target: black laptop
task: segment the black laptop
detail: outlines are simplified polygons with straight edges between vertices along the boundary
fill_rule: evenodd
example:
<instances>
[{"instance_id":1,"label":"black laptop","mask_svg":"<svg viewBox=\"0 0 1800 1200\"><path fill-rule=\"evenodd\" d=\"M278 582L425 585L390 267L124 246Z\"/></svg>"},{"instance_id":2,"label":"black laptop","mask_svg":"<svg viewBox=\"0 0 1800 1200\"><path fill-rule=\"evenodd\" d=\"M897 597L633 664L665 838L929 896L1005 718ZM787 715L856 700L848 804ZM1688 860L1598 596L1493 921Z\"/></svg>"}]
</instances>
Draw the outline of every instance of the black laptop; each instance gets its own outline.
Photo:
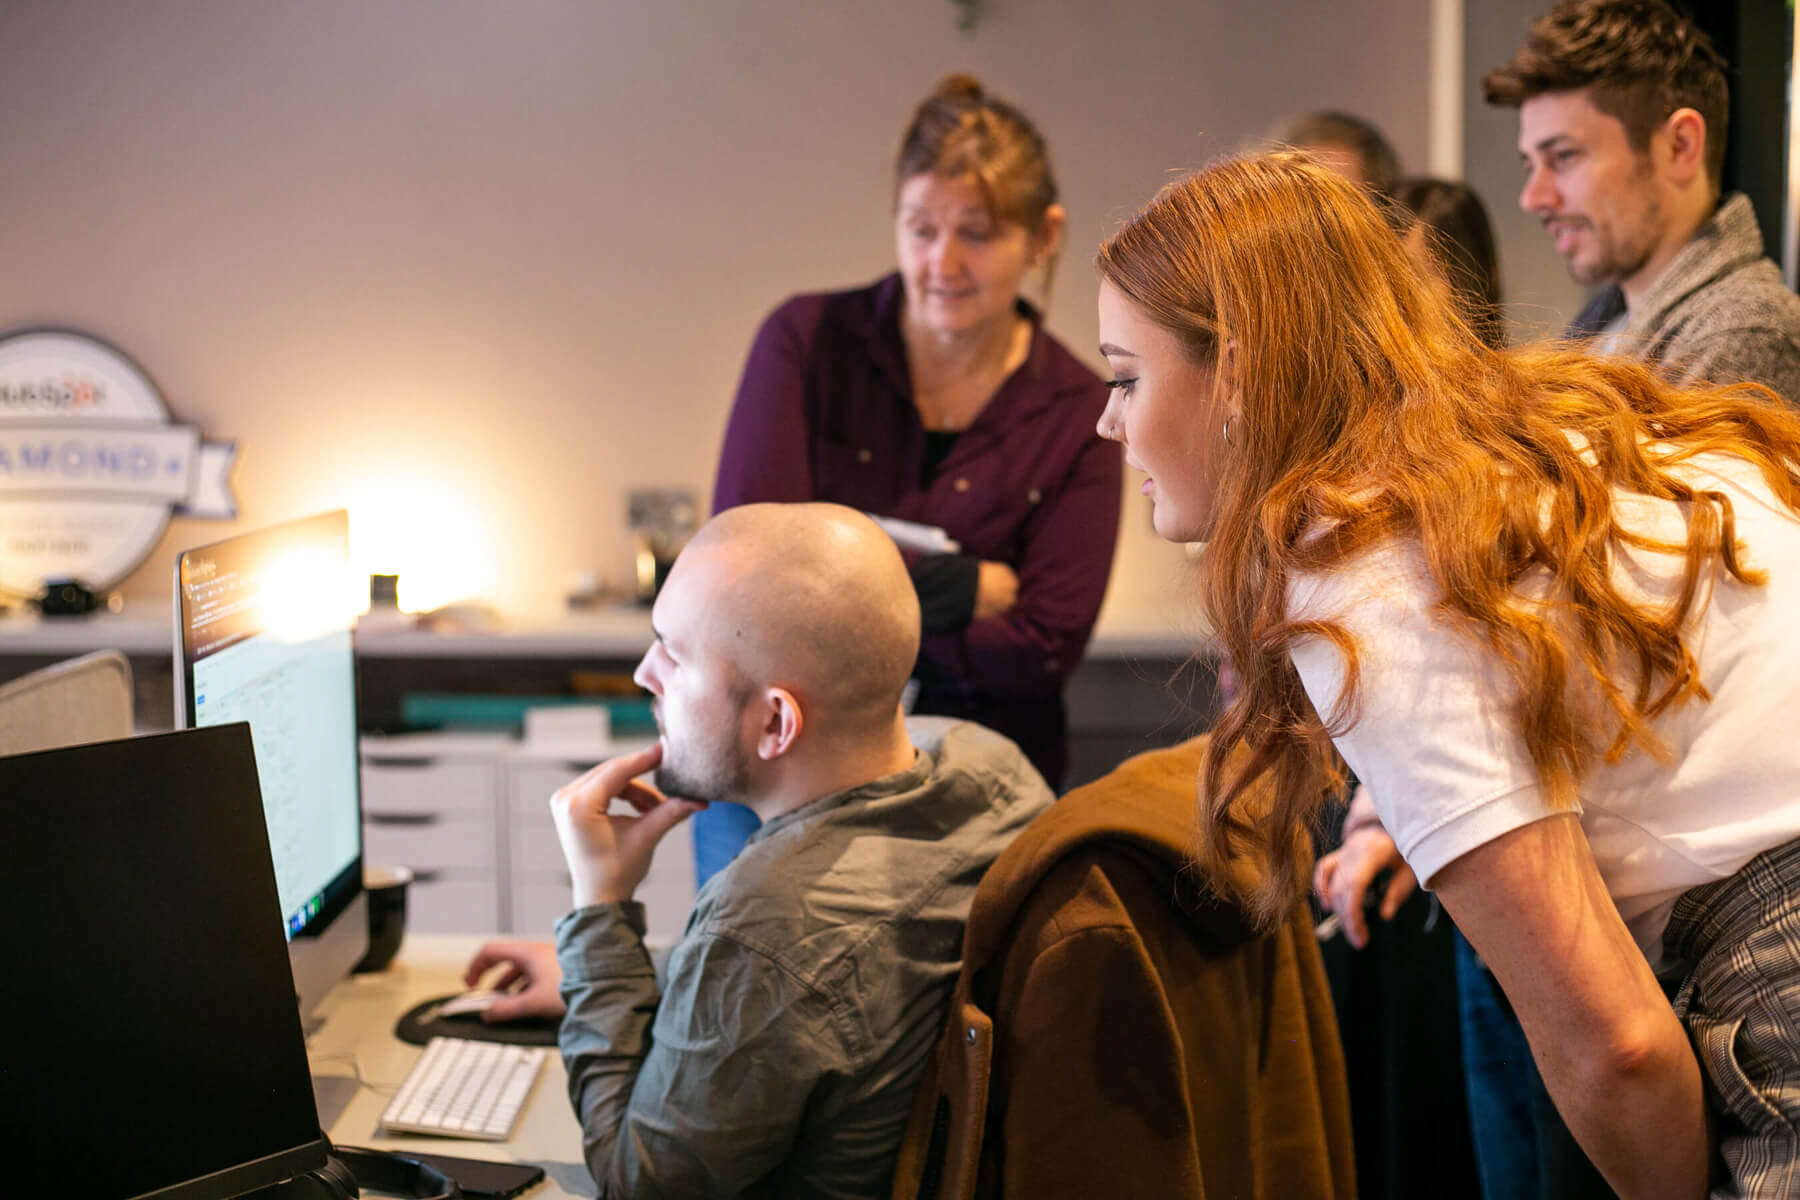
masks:
<instances>
[{"instance_id":1,"label":"black laptop","mask_svg":"<svg viewBox=\"0 0 1800 1200\"><path fill-rule=\"evenodd\" d=\"M248 724L241 723L0 759L0 971L0 1138L9 1150L0 1166L0 1193L18 1196L209 1198L234 1196L325 1165L328 1147L319 1127L290 967Z\"/></svg>"}]
</instances>

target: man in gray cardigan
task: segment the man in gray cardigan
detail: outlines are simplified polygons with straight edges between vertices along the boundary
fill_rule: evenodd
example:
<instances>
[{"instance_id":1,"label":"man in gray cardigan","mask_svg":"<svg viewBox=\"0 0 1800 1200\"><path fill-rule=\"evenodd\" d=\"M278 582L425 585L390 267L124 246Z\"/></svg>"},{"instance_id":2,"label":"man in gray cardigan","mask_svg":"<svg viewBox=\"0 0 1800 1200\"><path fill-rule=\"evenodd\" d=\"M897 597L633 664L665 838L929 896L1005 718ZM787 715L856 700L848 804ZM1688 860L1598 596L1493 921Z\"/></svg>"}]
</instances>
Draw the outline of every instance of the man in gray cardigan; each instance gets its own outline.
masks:
<instances>
[{"instance_id":1,"label":"man in gray cardigan","mask_svg":"<svg viewBox=\"0 0 1800 1200\"><path fill-rule=\"evenodd\" d=\"M1800 299L1783 285L1776 265L1763 254L1761 235L1749 201L1741 194L1720 198L1728 95L1723 63L1703 34L1660 0L1575 0L1540 19L1511 61L1489 73L1483 83L1487 102L1520 109L1519 147L1526 174L1519 205L1542 220L1577 282L1601 288L1571 326L1571 333L1596 336L1595 349L1663 362L1675 378L1727 383L1748 380L1768 385L1791 404L1800 404Z\"/></svg>"},{"instance_id":2,"label":"man in gray cardigan","mask_svg":"<svg viewBox=\"0 0 1800 1200\"><path fill-rule=\"evenodd\" d=\"M940 1033L975 886L1002 849L1054 797L1014 743L971 723L903 718L900 698L919 649L918 599L894 543L865 515L833 504L760 504L729 509L704 526L674 564L652 613L655 642L635 674L653 699L661 737L655 748L609 760L555 793L550 806L572 879L574 909L556 924L556 945L508 944L487 946L470 966L470 983L498 963L526 989L487 1010L490 1017L565 1013L559 1039L587 1161L601 1196L847 1198L886 1195L920 1075ZM634 897L658 841L706 801L745 804L764 822L741 853L703 887L660 982L643 943L645 909Z\"/></svg>"}]
</instances>

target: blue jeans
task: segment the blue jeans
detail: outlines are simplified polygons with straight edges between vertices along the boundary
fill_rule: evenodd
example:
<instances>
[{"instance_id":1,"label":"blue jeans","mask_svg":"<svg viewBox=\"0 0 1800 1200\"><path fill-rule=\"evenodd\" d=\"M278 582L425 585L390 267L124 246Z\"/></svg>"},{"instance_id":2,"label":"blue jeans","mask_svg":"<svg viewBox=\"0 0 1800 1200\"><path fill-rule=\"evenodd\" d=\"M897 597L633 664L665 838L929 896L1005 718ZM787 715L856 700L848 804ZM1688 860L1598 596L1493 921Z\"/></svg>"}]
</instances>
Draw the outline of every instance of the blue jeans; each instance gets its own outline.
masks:
<instances>
[{"instance_id":1,"label":"blue jeans","mask_svg":"<svg viewBox=\"0 0 1800 1200\"><path fill-rule=\"evenodd\" d=\"M703 887L711 877L731 862L743 848L749 838L761 825L760 819L748 808L734 803L716 802L692 816L696 887Z\"/></svg>"}]
</instances>

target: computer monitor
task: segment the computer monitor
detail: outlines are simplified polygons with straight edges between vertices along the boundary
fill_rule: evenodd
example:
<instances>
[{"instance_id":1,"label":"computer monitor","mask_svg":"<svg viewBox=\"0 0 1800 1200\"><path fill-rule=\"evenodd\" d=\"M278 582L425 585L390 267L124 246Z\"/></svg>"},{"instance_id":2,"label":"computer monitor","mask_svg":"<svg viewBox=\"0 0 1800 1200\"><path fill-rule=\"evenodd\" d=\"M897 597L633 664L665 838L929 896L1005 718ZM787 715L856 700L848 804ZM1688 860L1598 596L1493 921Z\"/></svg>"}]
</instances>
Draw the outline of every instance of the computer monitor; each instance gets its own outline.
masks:
<instances>
[{"instance_id":1,"label":"computer monitor","mask_svg":"<svg viewBox=\"0 0 1800 1200\"><path fill-rule=\"evenodd\" d=\"M301 1022L295 1006L249 732L240 724L0 758L0 893L7 911L0 951L13 977L0 991L0 1143L9 1149L0 1171L0 1193L13 1196L155 1197L159 1200L203 1200L238 1195L324 1166L328 1150L314 1105Z\"/></svg>"},{"instance_id":2,"label":"computer monitor","mask_svg":"<svg viewBox=\"0 0 1800 1200\"><path fill-rule=\"evenodd\" d=\"M175 575L175 715L177 728L202 728L243 720L250 725L294 981L302 1015L308 1017L330 987L348 974L367 949L367 911L362 885L362 835L353 644L353 589L349 566L347 513L337 510L214 543L179 555Z\"/></svg>"}]
</instances>

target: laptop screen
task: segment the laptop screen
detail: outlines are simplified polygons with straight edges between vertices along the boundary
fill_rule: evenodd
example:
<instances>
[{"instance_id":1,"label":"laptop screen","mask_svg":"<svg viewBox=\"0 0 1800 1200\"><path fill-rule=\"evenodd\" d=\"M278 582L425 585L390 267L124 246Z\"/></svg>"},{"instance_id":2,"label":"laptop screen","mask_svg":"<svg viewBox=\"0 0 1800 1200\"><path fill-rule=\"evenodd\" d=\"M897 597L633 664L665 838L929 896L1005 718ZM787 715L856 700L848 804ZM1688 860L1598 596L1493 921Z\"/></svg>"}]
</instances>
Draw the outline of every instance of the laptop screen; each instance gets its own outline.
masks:
<instances>
[{"instance_id":1,"label":"laptop screen","mask_svg":"<svg viewBox=\"0 0 1800 1200\"><path fill-rule=\"evenodd\" d=\"M0 991L0 1128L13 1152L0 1172L7 1195L226 1197L321 1166L325 1159L288 958L249 730L242 723L0 759L0 889L7 914L0 940L12 979Z\"/></svg>"},{"instance_id":2,"label":"laptop screen","mask_svg":"<svg viewBox=\"0 0 1800 1200\"><path fill-rule=\"evenodd\" d=\"M362 843L347 514L339 510L238 536L182 553L177 565L178 689L184 703L177 724L196 728L246 720L251 725L284 925L289 939L319 935L360 891Z\"/></svg>"}]
</instances>

